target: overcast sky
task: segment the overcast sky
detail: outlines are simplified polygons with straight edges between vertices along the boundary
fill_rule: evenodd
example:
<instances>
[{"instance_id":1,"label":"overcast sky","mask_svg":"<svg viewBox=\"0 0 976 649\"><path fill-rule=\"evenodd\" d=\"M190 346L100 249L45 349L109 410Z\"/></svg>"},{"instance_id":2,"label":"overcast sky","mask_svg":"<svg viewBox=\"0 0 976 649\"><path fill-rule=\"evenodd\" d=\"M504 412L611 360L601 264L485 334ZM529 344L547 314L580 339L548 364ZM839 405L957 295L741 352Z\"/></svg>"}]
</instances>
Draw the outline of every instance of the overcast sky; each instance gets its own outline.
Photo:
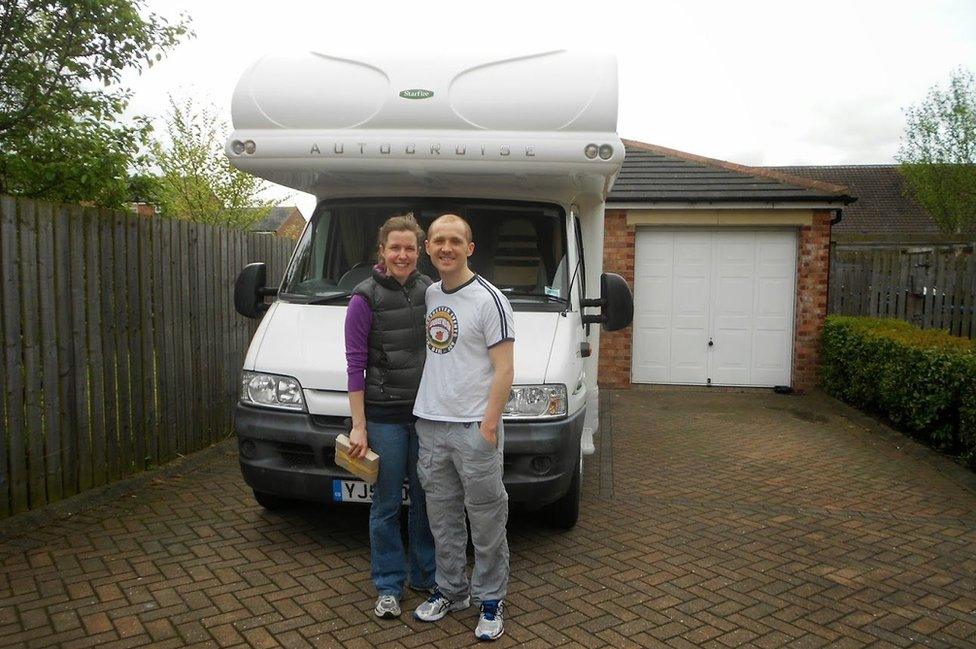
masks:
<instances>
[{"instance_id":1,"label":"overcast sky","mask_svg":"<svg viewBox=\"0 0 976 649\"><path fill-rule=\"evenodd\" d=\"M645 141L697 154L752 165L892 163L904 123L903 109L921 99L933 84L946 82L952 69L961 65L976 70L976 1L847 2L752 2L643 2L495 0L479 2L436 1L360 2L146 0L147 9L171 18L188 13L197 37L178 46L162 62L140 76L129 75L124 82L135 91L131 111L156 117L164 112L167 94L190 95L213 104L229 121L231 93L242 71L260 55L270 52L310 50L354 57L357 53L402 51L519 53L564 48L610 51L618 56L620 96L618 130L620 137ZM284 189L307 215L314 206L313 198Z\"/></svg>"}]
</instances>

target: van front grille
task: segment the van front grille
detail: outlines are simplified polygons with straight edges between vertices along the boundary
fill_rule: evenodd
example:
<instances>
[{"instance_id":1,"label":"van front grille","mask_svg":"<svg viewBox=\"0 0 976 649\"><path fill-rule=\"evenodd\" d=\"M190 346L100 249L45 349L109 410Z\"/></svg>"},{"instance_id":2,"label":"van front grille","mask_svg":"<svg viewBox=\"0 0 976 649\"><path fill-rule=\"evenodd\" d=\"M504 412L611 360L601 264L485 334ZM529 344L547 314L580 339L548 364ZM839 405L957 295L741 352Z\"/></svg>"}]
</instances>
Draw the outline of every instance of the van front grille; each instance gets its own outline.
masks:
<instances>
[{"instance_id":1,"label":"van front grille","mask_svg":"<svg viewBox=\"0 0 976 649\"><path fill-rule=\"evenodd\" d=\"M278 453L282 459L290 465L295 466L315 466L315 457L314 452L311 446L303 444L279 442L276 445Z\"/></svg>"},{"instance_id":2,"label":"van front grille","mask_svg":"<svg viewBox=\"0 0 976 649\"><path fill-rule=\"evenodd\" d=\"M311 420L314 426L333 429L340 429L344 432L348 431L349 426L347 417L340 416L320 415L311 415Z\"/></svg>"}]
</instances>

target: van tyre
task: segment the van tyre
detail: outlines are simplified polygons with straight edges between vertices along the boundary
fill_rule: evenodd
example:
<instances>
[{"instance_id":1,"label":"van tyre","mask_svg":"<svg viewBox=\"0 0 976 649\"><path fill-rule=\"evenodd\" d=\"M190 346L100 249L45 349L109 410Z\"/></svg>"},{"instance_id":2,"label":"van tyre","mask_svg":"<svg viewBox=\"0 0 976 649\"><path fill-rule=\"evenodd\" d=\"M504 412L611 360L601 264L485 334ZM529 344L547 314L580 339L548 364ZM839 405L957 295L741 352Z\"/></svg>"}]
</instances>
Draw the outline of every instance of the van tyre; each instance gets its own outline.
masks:
<instances>
[{"instance_id":1,"label":"van tyre","mask_svg":"<svg viewBox=\"0 0 976 649\"><path fill-rule=\"evenodd\" d=\"M579 518L581 495L582 473L582 455L577 458L577 469L573 476L569 489L566 494L552 504L548 506L551 525L558 529L568 530L574 527Z\"/></svg>"},{"instance_id":2,"label":"van tyre","mask_svg":"<svg viewBox=\"0 0 976 649\"><path fill-rule=\"evenodd\" d=\"M288 506L290 502L289 500L278 496L254 490L253 494L256 501L260 505L265 509L271 511L279 510Z\"/></svg>"}]
</instances>

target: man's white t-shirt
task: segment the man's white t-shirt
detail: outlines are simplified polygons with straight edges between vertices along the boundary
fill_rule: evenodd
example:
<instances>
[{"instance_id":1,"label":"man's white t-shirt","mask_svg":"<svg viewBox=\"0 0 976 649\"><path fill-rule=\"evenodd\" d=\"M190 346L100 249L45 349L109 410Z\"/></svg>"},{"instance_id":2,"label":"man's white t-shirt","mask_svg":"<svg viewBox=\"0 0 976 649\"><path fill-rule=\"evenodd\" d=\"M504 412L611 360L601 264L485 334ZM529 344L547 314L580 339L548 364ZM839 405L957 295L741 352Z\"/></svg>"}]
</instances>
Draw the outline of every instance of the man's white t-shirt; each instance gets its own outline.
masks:
<instances>
[{"instance_id":1,"label":"man's white t-shirt","mask_svg":"<svg viewBox=\"0 0 976 649\"><path fill-rule=\"evenodd\" d=\"M451 291L444 290L440 281L427 288L426 295L427 316L426 321L427 343L426 361L413 411L416 416L430 420L456 422L480 422L486 410L493 371L488 350L501 342L514 340L513 312L509 302L500 290L476 274L472 279Z\"/></svg>"}]
</instances>

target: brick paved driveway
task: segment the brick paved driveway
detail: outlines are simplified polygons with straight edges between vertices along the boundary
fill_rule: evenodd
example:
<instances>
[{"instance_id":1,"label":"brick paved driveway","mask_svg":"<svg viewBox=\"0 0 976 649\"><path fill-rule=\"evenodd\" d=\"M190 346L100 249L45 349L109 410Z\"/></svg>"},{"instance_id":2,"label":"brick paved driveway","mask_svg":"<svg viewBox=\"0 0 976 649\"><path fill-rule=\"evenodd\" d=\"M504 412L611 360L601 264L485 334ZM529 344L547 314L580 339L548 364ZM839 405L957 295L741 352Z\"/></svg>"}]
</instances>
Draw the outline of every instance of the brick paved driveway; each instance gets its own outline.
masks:
<instances>
[{"instance_id":1,"label":"brick paved driveway","mask_svg":"<svg viewBox=\"0 0 976 649\"><path fill-rule=\"evenodd\" d=\"M568 534L549 530L529 514L514 515L511 523L512 573L507 631L498 646L873 646L976 646L976 494L971 477L906 440L876 432L869 420L822 396L788 397L762 393L635 390L605 394L605 431L586 467L582 522ZM232 443L226 443L185 463L104 494L0 525L0 646L54 646L367 647L466 646L473 643L474 609L434 626L410 620L379 622L366 613L371 605L365 509L304 507L281 513L266 513L253 502L238 473Z\"/></svg>"}]
</instances>

